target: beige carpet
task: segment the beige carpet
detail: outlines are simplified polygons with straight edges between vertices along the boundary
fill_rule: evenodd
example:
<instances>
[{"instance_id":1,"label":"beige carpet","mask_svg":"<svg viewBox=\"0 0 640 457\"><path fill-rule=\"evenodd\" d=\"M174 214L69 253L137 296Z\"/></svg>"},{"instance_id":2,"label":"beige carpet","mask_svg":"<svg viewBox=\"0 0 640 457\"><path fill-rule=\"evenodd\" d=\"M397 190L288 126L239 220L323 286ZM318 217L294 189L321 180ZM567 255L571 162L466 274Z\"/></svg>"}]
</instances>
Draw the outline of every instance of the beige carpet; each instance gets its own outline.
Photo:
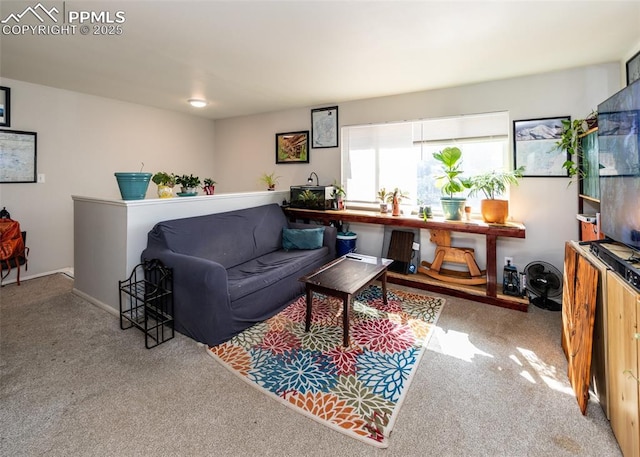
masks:
<instances>
[{"instance_id":1,"label":"beige carpet","mask_svg":"<svg viewBox=\"0 0 640 457\"><path fill-rule=\"evenodd\" d=\"M437 328L413 380L386 450L376 449L320 425L275 402L245 384L222 367L211 363L202 347L182 335L152 350L145 349L143 335L135 329L121 331L116 317L71 294L72 281L60 274L23 282L19 287L13 284L0 289L0 456L143 455L234 456L257 455L290 456L428 456L620 456L619 448L599 405L590 401L586 417L581 416L566 377L566 363L560 347L560 314L532 307L528 314L449 297L437 324Z\"/></svg>"}]
</instances>

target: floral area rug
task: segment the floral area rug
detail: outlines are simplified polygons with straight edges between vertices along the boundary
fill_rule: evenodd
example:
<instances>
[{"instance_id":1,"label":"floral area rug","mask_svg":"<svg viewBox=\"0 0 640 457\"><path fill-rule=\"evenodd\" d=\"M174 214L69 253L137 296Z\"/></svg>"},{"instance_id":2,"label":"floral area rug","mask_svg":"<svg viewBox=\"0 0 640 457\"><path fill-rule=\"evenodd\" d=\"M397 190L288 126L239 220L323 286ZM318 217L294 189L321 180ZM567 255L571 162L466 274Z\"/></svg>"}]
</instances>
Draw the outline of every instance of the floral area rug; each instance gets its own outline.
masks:
<instances>
[{"instance_id":1,"label":"floral area rug","mask_svg":"<svg viewBox=\"0 0 640 457\"><path fill-rule=\"evenodd\" d=\"M388 305L384 306L380 286L371 286L355 297L350 312L350 347L344 347L342 343L342 304L340 300L314 293L311 329L305 333L306 298L302 296L277 315L248 329L221 345L207 348L209 354L246 381L284 404L329 427L378 447L387 447L389 436L402 403L445 301L441 298L391 289L387 291Z\"/></svg>"}]
</instances>

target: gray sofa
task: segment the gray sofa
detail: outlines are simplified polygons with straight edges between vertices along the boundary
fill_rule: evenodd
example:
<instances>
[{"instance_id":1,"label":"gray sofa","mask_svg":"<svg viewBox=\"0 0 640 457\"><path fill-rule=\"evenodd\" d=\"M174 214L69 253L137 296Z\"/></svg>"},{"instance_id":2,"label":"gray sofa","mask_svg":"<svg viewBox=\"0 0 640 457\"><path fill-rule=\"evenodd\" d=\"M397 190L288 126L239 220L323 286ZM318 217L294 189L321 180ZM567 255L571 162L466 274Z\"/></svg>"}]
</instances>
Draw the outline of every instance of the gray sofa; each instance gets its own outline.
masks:
<instances>
[{"instance_id":1,"label":"gray sofa","mask_svg":"<svg viewBox=\"0 0 640 457\"><path fill-rule=\"evenodd\" d=\"M142 252L142 260L158 259L173 270L174 317L176 330L202 343L212 346L226 341L243 330L276 314L305 290L298 278L334 259L337 230L332 227L324 227L324 233L316 234L322 240L322 247L315 249L282 249L283 228L323 228L317 225L289 223L282 210L276 203L262 206L227 212L160 222L149 232L147 248Z\"/></svg>"}]
</instances>

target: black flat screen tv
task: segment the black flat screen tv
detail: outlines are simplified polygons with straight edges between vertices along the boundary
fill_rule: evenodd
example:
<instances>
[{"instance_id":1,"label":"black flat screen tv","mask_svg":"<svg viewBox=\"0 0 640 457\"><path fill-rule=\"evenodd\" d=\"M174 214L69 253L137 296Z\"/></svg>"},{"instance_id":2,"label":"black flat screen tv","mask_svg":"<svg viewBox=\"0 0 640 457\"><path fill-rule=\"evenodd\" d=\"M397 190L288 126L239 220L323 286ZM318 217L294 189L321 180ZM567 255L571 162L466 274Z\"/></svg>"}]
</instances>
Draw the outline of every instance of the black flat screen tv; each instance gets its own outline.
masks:
<instances>
[{"instance_id":1,"label":"black flat screen tv","mask_svg":"<svg viewBox=\"0 0 640 457\"><path fill-rule=\"evenodd\" d=\"M606 237L635 249L640 249L640 154L639 150L640 136L640 79L598 105L598 142L600 169L599 175L600 197L600 218L601 230Z\"/></svg>"}]
</instances>

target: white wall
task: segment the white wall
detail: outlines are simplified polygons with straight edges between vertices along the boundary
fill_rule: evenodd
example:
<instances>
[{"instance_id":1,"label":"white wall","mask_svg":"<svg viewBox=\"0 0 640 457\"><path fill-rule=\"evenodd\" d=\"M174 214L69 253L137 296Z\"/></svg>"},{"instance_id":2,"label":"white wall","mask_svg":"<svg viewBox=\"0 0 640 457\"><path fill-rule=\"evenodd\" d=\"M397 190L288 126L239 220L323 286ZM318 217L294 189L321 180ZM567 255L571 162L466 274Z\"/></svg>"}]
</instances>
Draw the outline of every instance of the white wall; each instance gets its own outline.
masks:
<instances>
[{"instance_id":1,"label":"white wall","mask_svg":"<svg viewBox=\"0 0 640 457\"><path fill-rule=\"evenodd\" d=\"M11 130L37 131L37 172L45 175L45 184L0 184L0 207L5 206L28 234L28 245L30 249L28 277L73 266L73 207L71 195L120 198L119 191L113 173L117 171L139 171L143 161L145 171L154 172L163 170L177 173L192 173L201 177L215 176L214 159L214 121L193 116L2 78L1 85L11 87ZM151 183L147 196L154 197L157 187ZM12 271L10 279L16 276Z\"/></svg>"},{"instance_id":2,"label":"white wall","mask_svg":"<svg viewBox=\"0 0 640 457\"><path fill-rule=\"evenodd\" d=\"M275 164L275 134L310 129L310 110L306 108L273 113L220 120L216 120L216 151L215 155L216 167L223 179L218 179L217 189L223 192L231 192L265 190L265 185L258 180L262 174L275 171L277 176L282 176L276 188L288 190L291 185L306 184L310 173L314 170L318 175L321 186L331 184L335 180L340 180L340 152L338 148L319 149L311 150L309 164Z\"/></svg>"},{"instance_id":3,"label":"white wall","mask_svg":"<svg viewBox=\"0 0 640 457\"><path fill-rule=\"evenodd\" d=\"M339 126L437 117L505 110L509 111L512 120L530 119L569 115L573 118L585 117L601 102L621 88L620 63L606 64L453 88L339 103ZM236 176L236 180L223 182L221 186L226 192L260 188L256 178L264 171L274 171L282 177L279 188L287 188L291 185L303 184L311 171L317 171L321 184L328 184L340 177L340 149L311 149L310 164L275 165L275 133L310 129L310 109L314 107L216 121L215 158L217 169L223 176ZM575 218L577 210L577 184L569 185L569 178L527 178L511 191L511 214L513 219L524 222L527 227L527 240L500 240L498 246L498 264L502 265L502 258L506 255L512 256L520 269L533 260L545 260L561 268L564 254L564 241L578 238L578 224ZM370 254L380 254L383 232L381 228L359 226L358 250ZM481 238L465 237L462 244L475 248L480 262L484 262L484 249ZM428 259L428 234L422 234L423 258ZM253 159L240 161L237 157L248 157Z\"/></svg>"},{"instance_id":4,"label":"white wall","mask_svg":"<svg viewBox=\"0 0 640 457\"><path fill-rule=\"evenodd\" d=\"M275 133L310 129L310 107L252 116L213 121L198 117L2 78L0 84L12 88L12 130L38 131L38 172L47 175L45 184L0 184L0 207L5 206L27 231L30 249L29 276L73 266L73 220L71 195L110 198L119 198L114 171L138 171L141 162L145 162L145 170L195 174L217 180L216 193L264 190L258 179L263 172L273 171L282 176L278 188L287 190L290 185L304 183L312 170L319 175L321 184L329 184L340 177L340 149L311 149L310 164L275 165ZM405 120L509 109L513 120L566 115L583 118L602 101L621 88L624 77L619 63L613 63L455 88L339 103L339 125ZM527 224L527 240L502 240L498 246L498 263L504 255L511 255L520 268L532 260L545 260L561 267L564 241L577 238L577 186L567 187L568 180L563 178L527 178L511 192L512 217ZM359 249L366 253L379 253L381 230L370 227L359 230ZM476 238L465 239L464 243L476 247L481 263L484 249ZM152 183L147 196L153 197L156 189ZM429 238L422 235L423 247Z\"/></svg>"}]
</instances>

